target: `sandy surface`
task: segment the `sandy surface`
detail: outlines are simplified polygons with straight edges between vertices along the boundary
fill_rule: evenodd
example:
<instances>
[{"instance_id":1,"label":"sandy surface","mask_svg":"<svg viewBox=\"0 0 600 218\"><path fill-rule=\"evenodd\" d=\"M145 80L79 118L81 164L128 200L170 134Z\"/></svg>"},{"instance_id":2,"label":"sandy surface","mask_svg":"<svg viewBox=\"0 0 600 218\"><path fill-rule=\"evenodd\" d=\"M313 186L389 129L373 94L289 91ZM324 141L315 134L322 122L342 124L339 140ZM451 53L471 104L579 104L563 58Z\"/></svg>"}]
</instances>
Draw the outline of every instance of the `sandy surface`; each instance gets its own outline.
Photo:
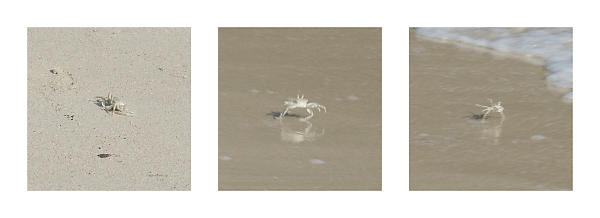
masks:
<instances>
[{"instance_id":1,"label":"sandy surface","mask_svg":"<svg viewBox=\"0 0 600 218\"><path fill-rule=\"evenodd\" d=\"M220 28L219 33L219 190L381 190L381 28L308 28L282 29ZM298 119L306 115L305 109L295 109L283 120L273 119L272 112L276 114L283 111L283 100L302 93L312 102L317 102L327 107L327 113L316 111L309 123Z\"/></svg>"},{"instance_id":2,"label":"sandy surface","mask_svg":"<svg viewBox=\"0 0 600 218\"><path fill-rule=\"evenodd\" d=\"M572 190L572 103L561 102L561 93L548 88L543 78L547 75L542 66L529 63L508 55L496 55L491 52L479 51L452 44L435 42L417 36L411 33L410 40L410 190ZM501 102L505 109L506 118L503 122L498 113L491 113L492 117L484 121L468 119L471 113L478 113L482 110L473 104L489 105L488 98Z\"/></svg>"},{"instance_id":3,"label":"sandy surface","mask_svg":"<svg viewBox=\"0 0 600 218\"><path fill-rule=\"evenodd\" d=\"M28 33L28 190L190 190L190 28L29 28ZM99 96L107 96L108 92L122 99L129 111L134 112L135 116L111 115L89 100ZM48 69L58 69L52 74Z\"/></svg>"}]
</instances>

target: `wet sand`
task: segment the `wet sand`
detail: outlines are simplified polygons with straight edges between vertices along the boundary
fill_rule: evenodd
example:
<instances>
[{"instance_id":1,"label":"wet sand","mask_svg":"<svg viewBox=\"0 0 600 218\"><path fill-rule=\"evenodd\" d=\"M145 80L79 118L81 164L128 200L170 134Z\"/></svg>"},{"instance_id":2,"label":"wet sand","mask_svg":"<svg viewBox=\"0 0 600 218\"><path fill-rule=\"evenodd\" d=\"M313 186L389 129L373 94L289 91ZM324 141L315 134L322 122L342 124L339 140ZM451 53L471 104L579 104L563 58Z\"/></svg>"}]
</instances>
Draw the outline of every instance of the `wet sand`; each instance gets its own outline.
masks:
<instances>
[{"instance_id":1,"label":"wet sand","mask_svg":"<svg viewBox=\"0 0 600 218\"><path fill-rule=\"evenodd\" d=\"M219 190L381 190L381 28L220 28L219 33ZM326 106L327 112L315 111L315 116L306 123L299 119L307 114L304 109L294 109L282 120L274 119L274 115L283 111L283 100L303 93L309 100Z\"/></svg>"},{"instance_id":2,"label":"wet sand","mask_svg":"<svg viewBox=\"0 0 600 218\"><path fill-rule=\"evenodd\" d=\"M572 190L572 104L561 101L562 94L547 86L544 78L547 74L543 67L510 55L500 55L478 49L472 49L450 43L441 43L410 33L410 190ZM488 98L501 102L505 109L506 119L502 120L499 113L490 113L491 117L485 121L468 119L470 113L480 113L481 109L474 104L489 105Z\"/></svg>"},{"instance_id":3,"label":"wet sand","mask_svg":"<svg viewBox=\"0 0 600 218\"><path fill-rule=\"evenodd\" d=\"M190 190L190 125L190 28L28 28L28 190ZM108 92L121 99L135 116L110 115L92 101L97 96L107 96Z\"/></svg>"}]
</instances>

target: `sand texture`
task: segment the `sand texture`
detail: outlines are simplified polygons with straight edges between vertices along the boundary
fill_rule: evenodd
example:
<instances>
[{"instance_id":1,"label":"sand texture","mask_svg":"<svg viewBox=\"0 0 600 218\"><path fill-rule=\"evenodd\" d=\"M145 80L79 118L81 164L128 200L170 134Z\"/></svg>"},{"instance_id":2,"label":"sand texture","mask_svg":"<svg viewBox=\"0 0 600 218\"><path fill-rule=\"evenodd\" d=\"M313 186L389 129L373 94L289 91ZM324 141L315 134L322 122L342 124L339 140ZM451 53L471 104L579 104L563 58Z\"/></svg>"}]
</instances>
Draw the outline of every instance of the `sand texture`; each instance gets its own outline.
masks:
<instances>
[{"instance_id":1,"label":"sand texture","mask_svg":"<svg viewBox=\"0 0 600 218\"><path fill-rule=\"evenodd\" d=\"M381 28L220 28L219 33L219 190L381 190ZM298 94L304 94L309 100L326 106L327 112L314 110L315 116L307 122L299 120L308 114L305 109L294 109L282 121L273 117L284 110L283 101Z\"/></svg>"},{"instance_id":2,"label":"sand texture","mask_svg":"<svg viewBox=\"0 0 600 218\"><path fill-rule=\"evenodd\" d=\"M190 190L190 52L190 28L28 28L28 190ZM126 104L127 111L133 112L134 116L113 115L102 110L95 97L106 96L110 92Z\"/></svg>"},{"instance_id":3,"label":"sand texture","mask_svg":"<svg viewBox=\"0 0 600 218\"><path fill-rule=\"evenodd\" d=\"M411 33L410 38L410 190L572 190L572 104L561 101L562 93L548 88L544 79L547 74L542 66L529 63L508 55L497 55L492 52L471 49L448 43L438 43ZM470 119L471 113L480 113L482 109L474 104L489 105L488 98L502 102L506 118L502 121L501 114L493 112L488 120L478 120Z\"/></svg>"}]
</instances>

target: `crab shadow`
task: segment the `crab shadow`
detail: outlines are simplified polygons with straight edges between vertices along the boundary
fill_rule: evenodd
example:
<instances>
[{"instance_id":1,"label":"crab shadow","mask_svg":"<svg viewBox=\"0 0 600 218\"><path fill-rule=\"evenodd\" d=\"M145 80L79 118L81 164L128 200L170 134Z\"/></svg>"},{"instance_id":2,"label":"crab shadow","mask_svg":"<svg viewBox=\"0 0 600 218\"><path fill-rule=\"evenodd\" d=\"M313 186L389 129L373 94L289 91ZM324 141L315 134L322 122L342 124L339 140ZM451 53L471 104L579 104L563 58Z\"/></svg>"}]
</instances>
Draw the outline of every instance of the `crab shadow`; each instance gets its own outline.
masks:
<instances>
[{"instance_id":1,"label":"crab shadow","mask_svg":"<svg viewBox=\"0 0 600 218\"><path fill-rule=\"evenodd\" d=\"M474 120L481 120L488 119L492 116L488 115L489 116L485 117L484 114L476 114L471 112L471 115L464 117L467 118Z\"/></svg>"},{"instance_id":2,"label":"crab shadow","mask_svg":"<svg viewBox=\"0 0 600 218\"><path fill-rule=\"evenodd\" d=\"M279 118L282 112L272 112L265 114L271 116L272 116L273 119L275 119ZM294 114L287 112L289 113L286 113L284 117L289 117L300 118L304 118L306 117L298 114Z\"/></svg>"},{"instance_id":3,"label":"crab shadow","mask_svg":"<svg viewBox=\"0 0 600 218\"><path fill-rule=\"evenodd\" d=\"M97 106L101 108L103 108L105 107L101 104L105 101L99 100L101 99L98 99L94 100L88 100Z\"/></svg>"},{"instance_id":4,"label":"crab shadow","mask_svg":"<svg viewBox=\"0 0 600 218\"><path fill-rule=\"evenodd\" d=\"M99 99L91 100L92 99L88 100L90 102L99 107L99 108L107 113L110 113L110 111L105 109L106 107L107 102L103 99ZM104 106L103 104L104 102Z\"/></svg>"}]
</instances>

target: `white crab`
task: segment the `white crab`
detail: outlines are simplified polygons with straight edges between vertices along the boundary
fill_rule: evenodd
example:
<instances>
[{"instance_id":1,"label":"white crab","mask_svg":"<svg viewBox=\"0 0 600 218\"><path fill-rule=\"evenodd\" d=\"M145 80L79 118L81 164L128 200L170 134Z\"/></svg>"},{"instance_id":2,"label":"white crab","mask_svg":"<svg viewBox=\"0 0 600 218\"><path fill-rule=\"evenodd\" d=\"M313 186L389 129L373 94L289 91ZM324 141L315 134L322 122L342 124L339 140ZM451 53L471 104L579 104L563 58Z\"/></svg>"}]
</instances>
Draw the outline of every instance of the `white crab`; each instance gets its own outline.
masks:
<instances>
[{"instance_id":1,"label":"white crab","mask_svg":"<svg viewBox=\"0 0 600 218\"><path fill-rule=\"evenodd\" d=\"M322 108L326 113L326 107L318 103L314 102L308 103L308 99L304 98L304 95L300 96L301 95L297 95L297 98L289 98L288 100L284 101L284 106L286 106L286 109L280 114L280 118L282 118L286 115L289 110L297 108L306 108L307 111L309 115L306 117L302 119L306 120L309 120L314 115L312 109L316 109L320 112Z\"/></svg>"},{"instance_id":2,"label":"white crab","mask_svg":"<svg viewBox=\"0 0 600 218\"><path fill-rule=\"evenodd\" d=\"M125 107L125 103L119 100L119 98L115 97L109 92L107 97L97 96L95 100L101 104L103 109L108 112L112 111L113 116L116 113L120 115L130 116L134 114L133 112L126 111Z\"/></svg>"},{"instance_id":3,"label":"white crab","mask_svg":"<svg viewBox=\"0 0 600 218\"><path fill-rule=\"evenodd\" d=\"M505 116L503 112L504 108L501 106L501 102L500 101L495 104L493 103L492 99L488 99L490 103L490 106L486 106L477 104L475 105L483 108L485 108L481 111L484 112L483 117L483 119L487 119L488 114L494 110L501 114L503 121L505 117Z\"/></svg>"}]
</instances>

